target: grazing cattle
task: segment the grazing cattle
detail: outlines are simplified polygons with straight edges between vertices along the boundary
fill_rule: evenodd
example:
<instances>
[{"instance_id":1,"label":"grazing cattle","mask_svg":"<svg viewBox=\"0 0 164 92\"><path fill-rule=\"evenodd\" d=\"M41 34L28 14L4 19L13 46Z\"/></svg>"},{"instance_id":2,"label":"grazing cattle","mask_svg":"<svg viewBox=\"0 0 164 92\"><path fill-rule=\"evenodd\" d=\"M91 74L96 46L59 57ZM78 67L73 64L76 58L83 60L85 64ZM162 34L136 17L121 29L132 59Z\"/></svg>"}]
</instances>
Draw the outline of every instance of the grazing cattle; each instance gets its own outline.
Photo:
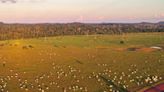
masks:
<instances>
[{"instance_id":1,"label":"grazing cattle","mask_svg":"<svg viewBox=\"0 0 164 92\"><path fill-rule=\"evenodd\" d=\"M35 48L31 45L27 46L30 48Z\"/></svg>"},{"instance_id":2,"label":"grazing cattle","mask_svg":"<svg viewBox=\"0 0 164 92\"><path fill-rule=\"evenodd\" d=\"M136 51L141 48L132 47L127 49L129 51Z\"/></svg>"},{"instance_id":3,"label":"grazing cattle","mask_svg":"<svg viewBox=\"0 0 164 92\"><path fill-rule=\"evenodd\" d=\"M4 44L0 44L0 46L4 46Z\"/></svg>"},{"instance_id":4,"label":"grazing cattle","mask_svg":"<svg viewBox=\"0 0 164 92\"><path fill-rule=\"evenodd\" d=\"M18 46L18 44L14 44L14 46Z\"/></svg>"},{"instance_id":5,"label":"grazing cattle","mask_svg":"<svg viewBox=\"0 0 164 92\"><path fill-rule=\"evenodd\" d=\"M6 62L3 62L2 66L3 65L4 68L6 66Z\"/></svg>"},{"instance_id":6,"label":"grazing cattle","mask_svg":"<svg viewBox=\"0 0 164 92\"><path fill-rule=\"evenodd\" d=\"M120 44L124 44L125 42L124 41L120 41Z\"/></svg>"},{"instance_id":7,"label":"grazing cattle","mask_svg":"<svg viewBox=\"0 0 164 92\"><path fill-rule=\"evenodd\" d=\"M28 49L28 47L26 46L21 47L24 49Z\"/></svg>"},{"instance_id":8,"label":"grazing cattle","mask_svg":"<svg viewBox=\"0 0 164 92\"><path fill-rule=\"evenodd\" d=\"M24 46L21 48L25 49L32 48L30 49L35 48L31 45L27 45L29 46Z\"/></svg>"}]
</instances>

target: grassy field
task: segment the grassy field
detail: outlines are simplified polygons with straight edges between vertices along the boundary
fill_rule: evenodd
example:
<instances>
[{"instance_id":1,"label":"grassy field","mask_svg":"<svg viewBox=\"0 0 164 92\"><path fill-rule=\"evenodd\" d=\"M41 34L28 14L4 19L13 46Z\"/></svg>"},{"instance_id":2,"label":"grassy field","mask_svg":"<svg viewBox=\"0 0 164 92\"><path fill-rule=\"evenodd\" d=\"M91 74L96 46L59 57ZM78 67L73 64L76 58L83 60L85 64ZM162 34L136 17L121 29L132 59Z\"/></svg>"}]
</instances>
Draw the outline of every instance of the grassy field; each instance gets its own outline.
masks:
<instances>
[{"instance_id":1,"label":"grassy field","mask_svg":"<svg viewBox=\"0 0 164 92\"><path fill-rule=\"evenodd\" d=\"M80 36L68 36L48 37L44 38L24 39L16 40L0 41L0 92L60 92L119 92L117 91L124 92L130 91L131 92L136 92L143 88L153 85L164 80L164 33L128 33L130 34L118 35L102 35ZM151 48L153 47L159 47L162 49Z\"/></svg>"}]
</instances>

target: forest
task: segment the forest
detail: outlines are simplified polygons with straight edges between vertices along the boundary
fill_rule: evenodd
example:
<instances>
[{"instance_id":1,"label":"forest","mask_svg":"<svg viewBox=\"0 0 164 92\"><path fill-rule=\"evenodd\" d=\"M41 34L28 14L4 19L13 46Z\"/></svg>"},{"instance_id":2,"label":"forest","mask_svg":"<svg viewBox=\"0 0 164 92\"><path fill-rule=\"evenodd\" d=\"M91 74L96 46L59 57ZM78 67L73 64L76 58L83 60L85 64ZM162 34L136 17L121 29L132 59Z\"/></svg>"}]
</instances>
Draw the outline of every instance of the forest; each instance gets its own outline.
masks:
<instances>
[{"instance_id":1,"label":"forest","mask_svg":"<svg viewBox=\"0 0 164 92\"><path fill-rule=\"evenodd\" d=\"M1 22L0 23L0 40L17 39L31 38L46 37L54 36L71 35L87 35L106 34L117 34L119 35L124 33L128 33L135 32L135 33L140 32L164 32L164 24L162 23L144 23L146 22L140 23L123 23L125 24L117 23L85 23L64 23L52 23L34 24L13 24L8 24Z\"/></svg>"}]
</instances>

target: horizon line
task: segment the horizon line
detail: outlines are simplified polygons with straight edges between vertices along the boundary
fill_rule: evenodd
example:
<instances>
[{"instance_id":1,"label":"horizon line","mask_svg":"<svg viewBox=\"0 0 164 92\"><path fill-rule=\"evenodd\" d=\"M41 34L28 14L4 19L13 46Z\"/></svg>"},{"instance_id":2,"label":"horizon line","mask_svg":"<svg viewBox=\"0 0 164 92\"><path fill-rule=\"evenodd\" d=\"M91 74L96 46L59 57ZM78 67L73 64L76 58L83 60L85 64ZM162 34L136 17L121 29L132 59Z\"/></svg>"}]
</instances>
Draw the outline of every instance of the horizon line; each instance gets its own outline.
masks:
<instances>
[{"instance_id":1,"label":"horizon line","mask_svg":"<svg viewBox=\"0 0 164 92\"><path fill-rule=\"evenodd\" d=\"M146 21L132 22L76 22L78 21L70 22L8 22L0 21L1 24L71 24L75 23L86 24L111 24L109 23L113 24L111 23L116 24L131 24L144 23L150 23L154 24L162 22L164 22L164 21L150 22Z\"/></svg>"}]
</instances>

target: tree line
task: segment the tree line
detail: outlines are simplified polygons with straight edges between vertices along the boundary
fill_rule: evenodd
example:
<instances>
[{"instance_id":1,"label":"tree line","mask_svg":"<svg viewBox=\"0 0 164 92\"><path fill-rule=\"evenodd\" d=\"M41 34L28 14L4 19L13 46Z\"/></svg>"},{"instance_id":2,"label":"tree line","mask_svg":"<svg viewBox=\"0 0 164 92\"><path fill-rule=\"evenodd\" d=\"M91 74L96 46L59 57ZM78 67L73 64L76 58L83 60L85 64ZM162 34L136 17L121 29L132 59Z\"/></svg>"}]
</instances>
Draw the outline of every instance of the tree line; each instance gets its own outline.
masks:
<instances>
[{"instance_id":1,"label":"tree line","mask_svg":"<svg viewBox=\"0 0 164 92\"><path fill-rule=\"evenodd\" d=\"M72 35L87 35L104 34L117 34L119 35L124 33L139 32L164 32L164 24L154 23L145 23L127 24L120 24L110 23L92 24L75 23L57 24L47 24L49 23L41 24L8 24L0 23L0 40L15 39L30 38L47 37L51 36Z\"/></svg>"}]
</instances>

